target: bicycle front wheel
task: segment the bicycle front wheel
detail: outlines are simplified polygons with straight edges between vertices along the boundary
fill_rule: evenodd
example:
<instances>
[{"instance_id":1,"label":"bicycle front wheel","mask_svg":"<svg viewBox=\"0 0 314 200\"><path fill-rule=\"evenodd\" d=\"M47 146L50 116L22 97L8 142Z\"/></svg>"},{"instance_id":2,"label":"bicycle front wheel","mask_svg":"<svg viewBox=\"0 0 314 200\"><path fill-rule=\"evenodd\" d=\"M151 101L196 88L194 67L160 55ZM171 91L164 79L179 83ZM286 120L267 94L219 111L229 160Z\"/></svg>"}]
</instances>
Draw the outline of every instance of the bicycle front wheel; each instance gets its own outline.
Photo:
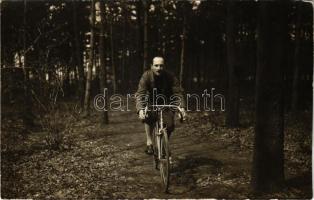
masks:
<instances>
[{"instance_id":1,"label":"bicycle front wheel","mask_svg":"<svg viewBox=\"0 0 314 200\"><path fill-rule=\"evenodd\" d=\"M169 183L170 168L169 155L169 144L167 132L165 131L160 137L160 157L159 161L160 169L162 184L164 188L165 193L166 192L168 191Z\"/></svg>"},{"instance_id":2,"label":"bicycle front wheel","mask_svg":"<svg viewBox=\"0 0 314 200\"><path fill-rule=\"evenodd\" d=\"M158 151L159 138L157 137L158 129L158 125L156 125L153 132L152 137L153 135L153 141L152 139L153 145L153 153L154 151L153 158L153 165L156 170L160 169L159 168L158 155L159 149Z\"/></svg>"}]
</instances>

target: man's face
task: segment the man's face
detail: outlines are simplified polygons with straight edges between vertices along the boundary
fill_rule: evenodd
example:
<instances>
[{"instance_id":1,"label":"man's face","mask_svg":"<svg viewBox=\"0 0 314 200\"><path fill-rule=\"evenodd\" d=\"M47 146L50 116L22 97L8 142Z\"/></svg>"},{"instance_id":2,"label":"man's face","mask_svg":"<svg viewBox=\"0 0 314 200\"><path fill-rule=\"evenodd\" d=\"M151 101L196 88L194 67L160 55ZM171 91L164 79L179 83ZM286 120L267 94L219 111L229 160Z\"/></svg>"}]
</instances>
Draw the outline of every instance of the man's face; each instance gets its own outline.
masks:
<instances>
[{"instance_id":1,"label":"man's face","mask_svg":"<svg viewBox=\"0 0 314 200\"><path fill-rule=\"evenodd\" d=\"M153 59L153 63L151 67L151 68L153 72L156 76L161 76L159 75L163 72L164 64L164 59L161 57L156 57Z\"/></svg>"}]
</instances>

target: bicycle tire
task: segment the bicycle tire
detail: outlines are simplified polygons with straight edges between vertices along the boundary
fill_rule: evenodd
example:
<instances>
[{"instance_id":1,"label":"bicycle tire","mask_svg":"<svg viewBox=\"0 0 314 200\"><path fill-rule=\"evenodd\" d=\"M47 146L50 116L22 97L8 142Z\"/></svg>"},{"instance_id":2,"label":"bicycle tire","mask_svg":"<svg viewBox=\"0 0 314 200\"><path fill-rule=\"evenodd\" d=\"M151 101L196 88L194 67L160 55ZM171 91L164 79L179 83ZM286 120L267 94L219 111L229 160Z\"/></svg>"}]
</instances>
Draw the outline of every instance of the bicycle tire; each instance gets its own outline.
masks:
<instances>
[{"instance_id":1,"label":"bicycle tire","mask_svg":"<svg viewBox=\"0 0 314 200\"><path fill-rule=\"evenodd\" d=\"M158 150L157 143L158 143L157 139L158 125L156 125L153 131L152 137L153 136L152 140L153 144L153 166L157 171L158 169L158 163L159 165L158 158Z\"/></svg>"},{"instance_id":2,"label":"bicycle tire","mask_svg":"<svg viewBox=\"0 0 314 200\"><path fill-rule=\"evenodd\" d=\"M159 166L161 177L162 184L163 186L164 192L166 192L168 191L169 183L170 170L169 153L169 144L167 132L165 129L164 132L160 137L160 149L162 157L160 158L159 162Z\"/></svg>"}]
</instances>

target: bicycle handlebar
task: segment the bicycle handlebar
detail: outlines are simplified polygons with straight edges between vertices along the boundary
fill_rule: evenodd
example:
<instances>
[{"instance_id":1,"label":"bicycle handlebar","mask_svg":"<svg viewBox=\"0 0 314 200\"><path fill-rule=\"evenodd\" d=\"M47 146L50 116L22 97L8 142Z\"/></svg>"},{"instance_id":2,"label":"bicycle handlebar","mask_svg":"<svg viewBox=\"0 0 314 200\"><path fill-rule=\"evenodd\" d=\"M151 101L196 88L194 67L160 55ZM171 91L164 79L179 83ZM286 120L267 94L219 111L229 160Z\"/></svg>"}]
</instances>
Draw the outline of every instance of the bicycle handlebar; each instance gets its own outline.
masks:
<instances>
[{"instance_id":1,"label":"bicycle handlebar","mask_svg":"<svg viewBox=\"0 0 314 200\"><path fill-rule=\"evenodd\" d=\"M180 107L175 105L148 105L147 107L146 105L144 112L146 117L146 115L148 110L148 106L149 107L157 108L158 111L163 109L166 108L174 108L178 110L180 115L180 122L182 122L186 120L185 116L183 114L184 110L183 112L183 108ZM155 111L154 108L153 110Z\"/></svg>"}]
</instances>

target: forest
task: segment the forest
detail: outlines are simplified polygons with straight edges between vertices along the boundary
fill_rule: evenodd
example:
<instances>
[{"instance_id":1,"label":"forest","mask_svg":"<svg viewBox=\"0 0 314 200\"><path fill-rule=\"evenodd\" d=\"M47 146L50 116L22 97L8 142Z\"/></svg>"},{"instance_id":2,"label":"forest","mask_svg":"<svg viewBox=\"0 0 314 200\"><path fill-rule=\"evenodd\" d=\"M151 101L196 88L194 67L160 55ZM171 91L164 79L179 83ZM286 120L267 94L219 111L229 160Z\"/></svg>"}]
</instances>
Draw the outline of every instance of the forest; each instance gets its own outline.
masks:
<instances>
[{"instance_id":1,"label":"forest","mask_svg":"<svg viewBox=\"0 0 314 200\"><path fill-rule=\"evenodd\" d=\"M94 198L98 199L117 198L312 198L312 187L313 53L313 1L207 0L121 0L57 1L5 0L0 2L1 12L1 198L63 199ZM225 109L219 109L219 101L213 101L215 109L207 110L200 106L200 111L193 100L188 102L187 120L183 124L178 123L170 142L174 161L171 172L170 191L166 194L162 192L158 173L153 168L151 158L144 154L145 142L144 126L138 118L134 101L130 100L130 105L121 104L125 111L110 110L113 95L118 95L125 102L128 95L135 94L142 74L151 68L152 61L155 56L163 56L166 70L175 75L186 94L201 96L206 91L221 95L225 101ZM100 111L95 108L96 97L106 90L107 94L103 102L106 109Z\"/></svg>"}]
</instances>

